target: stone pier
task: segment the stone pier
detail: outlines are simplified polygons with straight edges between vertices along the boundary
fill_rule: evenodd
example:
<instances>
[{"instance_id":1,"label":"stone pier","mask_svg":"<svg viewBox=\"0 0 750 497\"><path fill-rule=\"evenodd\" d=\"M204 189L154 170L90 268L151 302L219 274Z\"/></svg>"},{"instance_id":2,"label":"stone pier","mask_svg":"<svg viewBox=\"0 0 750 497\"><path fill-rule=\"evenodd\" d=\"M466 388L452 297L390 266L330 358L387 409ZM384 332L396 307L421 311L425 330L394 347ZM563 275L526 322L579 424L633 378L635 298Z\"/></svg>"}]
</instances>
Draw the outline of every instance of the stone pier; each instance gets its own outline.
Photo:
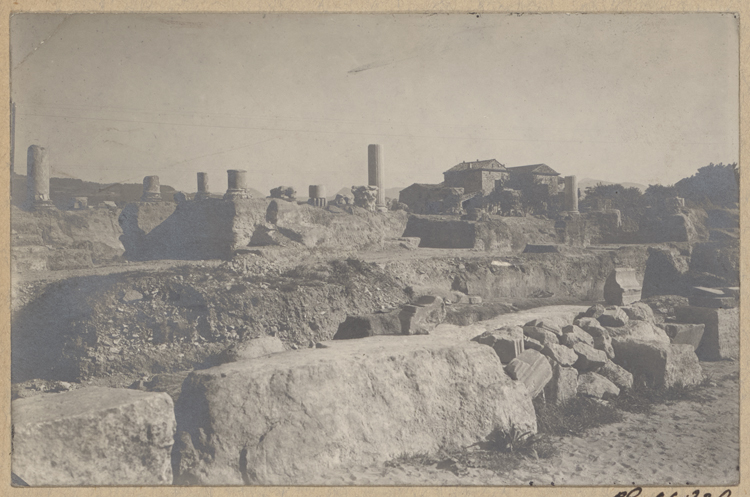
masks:
<instances>
[{"instance_id":1,"label":"stone pier","mask_svg":"<svg viewBox=\"0 0 750 497\"><path fill-rule=\"evenodd\" d=\"M147 202L161 201L162 199L160 188L160 184L158 176L153 175L144 177L143 184L143 194L140 201Z\"/></svg>"},{"instance_id":2,"label":"stone pier","mask_svg":"<svg viewBox=\"0 0 750 497\"><path fill-rule=\"evenodd\" d=\"M227 170L228 178L228 188L223 198L228 199L249 198L246 189L246 170Z\"/></svg>"},{"instance_id":3,"label":"stone pier","mask_svg":"<svg viewBox=\"0 0 750 497\"><path fill-rule=\"evenodd\" d=\"M209 183L208 174L205 172L197 172L197 192L195 198L196 200L200 200L204 199L209 198L210 194L209 189Z\"/></svg>"},{"instance_id":4,"label":"stone pier","mask_svg":"<svg viewBox=\"0 0 750 497\"><path fill-rule=\"evenodd\" d=\"M309 197L308 204L320 207L325 207L327 202L326 197L326 191L324 185L309 185Z\"/></svg>"},{"instance_id":5,"label":"stone pier","mask_svg":"<svg viewBox=\"0 0 750 497\"><path fill-rule=\"evenodd\" d=\"M50 197L50 168L46 149L37 145L32 145L28 148L27 161L27 186L28 196L27 201L30 209L45 208L53 207Z\"/></svg>"},{"instance_id":6,"label":"stone pier","mask_svg":"<svg viewBox=\"0 0 750 497\"><path fill-rule=\"evenodd\" d=\"M379 210L386 209L385 192L383 181L383 174L382 151L381 146L377 144L372 144L368 146L368 185L378 187L376 205Z\"/></svg>"},{"instance_id":7,"label":"stone pier","mask_svg":"<svg viewBox=\"0 0 750 497\"><path fill-rule=\"evenodd\" d=\"M564 210L570 212L578 212L578 184L576 176L566 176L564 179L565 183L564 204Z\"/></svg>"}]
</instances>

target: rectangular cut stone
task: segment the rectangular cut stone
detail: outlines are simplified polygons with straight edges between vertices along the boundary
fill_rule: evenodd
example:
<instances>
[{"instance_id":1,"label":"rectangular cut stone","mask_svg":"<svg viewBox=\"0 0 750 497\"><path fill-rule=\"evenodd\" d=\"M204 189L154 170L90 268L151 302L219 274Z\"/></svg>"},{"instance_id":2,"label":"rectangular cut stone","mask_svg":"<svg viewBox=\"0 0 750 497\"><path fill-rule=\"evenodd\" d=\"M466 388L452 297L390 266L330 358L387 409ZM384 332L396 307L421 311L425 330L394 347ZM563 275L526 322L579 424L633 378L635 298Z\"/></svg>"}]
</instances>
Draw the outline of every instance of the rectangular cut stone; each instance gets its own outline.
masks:
<instances>
[{"instance_id":1,"label":"rectangular cut stone","mask_svg":"<svg viewBox=\"0 0 750 497\"><path fill-rule=\"evenodd\" d=\"M604 297L606 302L611 305L628 305L641 299L642 285L638 282L634 268L615 268L610 274L605 282L604 289Z\"/></svg>"},{"instance_id":2,"label":"rectangular cut stone","mask_svg":"<svg viewBox=\"0 0 750 497\"><path fill-rule=\"evenodd\" d=\"M684 324L670 323L664 325L665 331L670 338L671 343L680 344L688 344L693 346L694 350L697 350L704 333L705 325L703 324Z\"/></svg>"},{"instance_id":3,"label":"rectangular cut stone","mask_svg":"<svg viewBox=\"0 0 750 497\"><path fill-rule=\"evenodd\" d=\"M506 369L509 375L522 382L527 386L532 398L537 396L552 378L552 369L550 363L544 355L534 350L526 350L510 362ZM528 368L522 364L529 366Z\"/></svg>"},{"instance_id":4,"label":"rectangular cut stone","mask_svg":"<svg viewBox=\"0 0 750 497\"><path fill-rule=\"evenodd\" d=\"M680 385L688 386L700 383L703 379L701 367L692 346L687 344L667 344L656 341L646 341L630 339L613 339L612 343L615 351L615 364L619 365L632 374L635 382L645 384L651 387L664 388Z\"/></svg>"},{"instance_id":5,"label":"rectangular cut stone","mask_svg":"<svg viewBox=\"0 0 750 497\"><path fill-rule=\"evenodd\" d=\"M681 323L705 324L705 328L701 341L696 353L701 360L737 359L739 355L739 308L723 309L717 309L701 307L675 307L676 318Z\"/></svg>"},{"instance_id":6,"label":"rectangular cut stone","mask_svg":"<svg viewBox=\"0 0 750 497\"><path fill-rule=\"evenodd\" d=\"M412 335L427 334L439 324L442 322L446 314L444 301L440 297L434 296L434 300L430 303L422 305L412 305L408 304L403 306L401 311L398 316L401 324L401 333L405 335Z\"/></svg>"},{"instance_id":7,"label":"rectangular cut stone","mask_svg":"<svg viewBox=\"0 0 750 497\"><path fill-rule=\"evenodd\" d=\"M556 363L552 368L553 372L552 380L544 387L545 397L548 402L559 405L563 404L573 398L577 395L578 381L578 372L575 368L562 366Z\"/></svg>"},{"instance_id":8,"label":"rectangular cut stone","mask_svg":"<svg viewBox=\"0 0 750 497\"><path fill-rule=\"evenodd\" d=\"M12 471L31 486L126 485L172 485L171 449L174 441L175 421L172 398L165 393L152 393L135 390L97 387L87 387L63 393L45 394L12 401Z\"/></svg>"},{"instance_id":9,"label":"rectangular cut stone","mask_svg":"<svg viewBox=\"0 0 750 497\"><path fill-rule=\"evenodd\" d=\"M405 453L431 453L443 448L468 446L486 438L494 429L509 430L512 425L522 431L536 432L536 417L527 387L505 375L497 355L490 347L470 341L431 336L389 336L327 342L328 348L291 351L256 360L232 363L191 373L185 382L176 409L182 430L175 453L176 483L211 485L303 485L331 471L382 463Z\"/></svg>"},{"instance_id":10,"label":"rectangular cut stone","mask_svg":"<svg viewBox=\"0 0 750 497\"><path fill-rule=\"evenodd\" d=\"M401 323L399 319L398 310L386 313L377 313L359 316L347 316L345 321L339 325L337 332L333 338L334 340L363 338L368 336L383 335L397 335L401 333Z\"/></svg>"},{"instance_id":11,"label":"rectangular cut stone","mask_svg":"<svg viewBox=\"0 0 750 497\"><path fill-rule=\"evenodd\" d=\"M506 364L511 362L515 358L524 352L524 343L523 338L518 339L502 338L495 342L494 347L493 347L502 363Z\"/></svg>"}]
</instances>

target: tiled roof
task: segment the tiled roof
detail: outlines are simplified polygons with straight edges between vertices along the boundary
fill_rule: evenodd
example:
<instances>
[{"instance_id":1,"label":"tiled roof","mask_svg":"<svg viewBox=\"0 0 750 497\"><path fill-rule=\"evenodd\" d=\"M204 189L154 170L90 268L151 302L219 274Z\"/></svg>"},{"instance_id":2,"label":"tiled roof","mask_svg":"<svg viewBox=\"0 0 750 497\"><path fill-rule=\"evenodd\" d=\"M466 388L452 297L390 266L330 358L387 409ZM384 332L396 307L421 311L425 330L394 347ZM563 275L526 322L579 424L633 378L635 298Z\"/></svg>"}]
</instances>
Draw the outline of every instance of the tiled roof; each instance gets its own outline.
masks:
<instances>
[{"instance_id":1,"label":"tiled roof","mask_svg":"<svg viewBox=\"0 0 750 497\"><path fill-rule=\"evenodd\" d=\"M485 160L470 162L463 162L453 167L445 172L457 172L467 170L483 170L506 171L505 166L494 159L488 159L490 160Z\"/></svg>"}]
</instances>

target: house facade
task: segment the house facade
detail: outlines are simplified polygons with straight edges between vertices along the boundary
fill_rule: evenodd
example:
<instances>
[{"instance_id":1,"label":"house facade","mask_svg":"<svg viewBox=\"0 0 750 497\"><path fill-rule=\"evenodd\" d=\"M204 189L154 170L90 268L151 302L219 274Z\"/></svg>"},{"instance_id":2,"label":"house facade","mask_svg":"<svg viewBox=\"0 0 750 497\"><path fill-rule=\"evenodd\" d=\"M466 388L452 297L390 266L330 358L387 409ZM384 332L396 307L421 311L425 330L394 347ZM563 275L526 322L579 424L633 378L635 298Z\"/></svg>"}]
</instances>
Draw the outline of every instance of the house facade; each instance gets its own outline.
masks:
<instances>
[{"instance_id":1,"label":"house facade","mask_svg":"<svg viewBox=\"0 0 750 497\"><path fill-rule=\"evenodd\" d=\"M444 172L444 185L448 187L463 188L465 194L481 192L485 195L489 194L497 188L501 188L503 184L508 178L508 172L504 165L494 159L471 162L463 162Z\"/></svg>"}]
</instances>

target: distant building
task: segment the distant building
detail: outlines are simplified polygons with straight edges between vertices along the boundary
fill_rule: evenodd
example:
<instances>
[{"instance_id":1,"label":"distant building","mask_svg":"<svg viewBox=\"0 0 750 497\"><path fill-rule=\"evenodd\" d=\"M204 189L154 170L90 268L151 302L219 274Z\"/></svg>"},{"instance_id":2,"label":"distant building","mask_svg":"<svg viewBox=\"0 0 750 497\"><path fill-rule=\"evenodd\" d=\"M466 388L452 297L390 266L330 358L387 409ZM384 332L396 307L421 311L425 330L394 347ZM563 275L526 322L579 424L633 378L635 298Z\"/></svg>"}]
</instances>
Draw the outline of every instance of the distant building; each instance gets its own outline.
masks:
<instances>
[{"instance_id":1,"label":"distant building","mask_svg":"<svg viewBox=\"0 0 750 497\"><path fill-rule=\"evenodd\" d=\"M563 179L560 174L545 164L534 164L530 165L512 167L506 168L509 175L507 186L514 189L523 190L535 185L545 184L555 188L559 191L563 184Z\"/></svg>"},{"instance_id":2,"label":"distant building","mask_svg":"<svg viewBox=\"0 0 750 497\"><path fill-rule=\"evenodd\" d=\"M409 206L411 212L418 214L440 214L445 211L448 203L452 203L453 199L460 197L464 194L463 188L457 188L447 187L443 184L420 184L416 183L400 191L399 201Z\"/></svg>"},{"instance_id":3,"label":"distant building","mask_svg":"<svg viewBox=\"0 0 750 497\"><path fill-rule=\"evenodd\" d=\"M503 164L494 159L471 162L463 162L453 167L444 173L444 187L464 188L464 193L467 194L481 191L485 195L490 193L497 188L501 188L508 177L508 171Z\"/></svg>"}]
</instances>

